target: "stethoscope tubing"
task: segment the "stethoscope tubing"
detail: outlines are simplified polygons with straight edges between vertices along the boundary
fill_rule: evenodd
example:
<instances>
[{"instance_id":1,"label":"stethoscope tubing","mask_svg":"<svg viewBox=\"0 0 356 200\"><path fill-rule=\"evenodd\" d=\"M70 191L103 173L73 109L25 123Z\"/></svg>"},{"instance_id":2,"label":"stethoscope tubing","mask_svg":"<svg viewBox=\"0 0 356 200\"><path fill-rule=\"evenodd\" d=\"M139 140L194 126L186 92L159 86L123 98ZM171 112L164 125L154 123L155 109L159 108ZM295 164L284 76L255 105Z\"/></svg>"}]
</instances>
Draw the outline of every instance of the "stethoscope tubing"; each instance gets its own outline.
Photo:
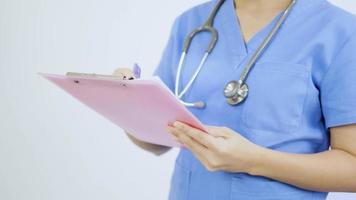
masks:
<instances>
[{"instance_id":1,"label":"stethoscope tubing","mask_svg":"<svg viewBox=\"0 0 356 200\"><path fill-rule=\"evenodd\" d=\"M200 101L200 102L189 103L182 100L182 98L193 84L209 56L216 44L218 39L218 34L217 30L213 27L213 23L218 11L221 7L225 0L219 0L218 4L214 8L210 14L207 21L201 26L191 32L185 40L183 50L179 60L177 71L175 79L175 87L174 91L175 95L185 106L202 108L206 106L204 102ZM224 90L224 94L228 101L229 105L238 105L247 98L248 91L248 87L245 83L248 75L255 64L262 54L266 49L282 25L286 20L295 4L296 4L297 0L293 0L284 11L282 15L264 40L247 63L242 72L238 81L231 81L226 85ZM196 35L201 32L207 32L211 33L211 39L209 45L206 50L200 62L198 67L186 85L181 92L179 92L180 80L181 75L183 66L192 41Z\"/></svg>"},{"instance_id":2,"label":"stethoscope tubing","mask_svg":"<svg viewBox=\"0 0 356 200\"><path fill-rule=\"evenodd\" d=\"M280 28L281 26L285 21L297 1L298 0L293 0L288 6L283 13L283 14L279 19L276 24L269 33L262 43L258 48L251 58L248 62L241 75L239 80L243 83L244 83L249 73L254 65L260 57L264 51L270 43Z\"/></svg>"}]
</instances>

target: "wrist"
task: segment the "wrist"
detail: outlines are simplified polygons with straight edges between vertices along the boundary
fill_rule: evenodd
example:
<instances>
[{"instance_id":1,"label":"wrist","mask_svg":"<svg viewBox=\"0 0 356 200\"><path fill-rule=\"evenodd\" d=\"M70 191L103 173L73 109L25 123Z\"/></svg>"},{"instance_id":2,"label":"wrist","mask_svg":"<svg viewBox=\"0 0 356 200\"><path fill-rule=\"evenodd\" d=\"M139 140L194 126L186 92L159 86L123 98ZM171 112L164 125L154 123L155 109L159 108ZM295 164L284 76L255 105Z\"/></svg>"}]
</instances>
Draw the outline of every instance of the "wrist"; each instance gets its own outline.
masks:
<instances>
[{"instance_id":1,"label":"wrist","mask_svg":"<svg viewBox=\"0 0 356 200\"><path fill-rule=\"evenodd\" d=\"M264 148L265 147L256 146L256 147L251 157L249 166L246 172L247 173L251 175L258 176L262 176L263 174L263 169L265 165L266 159L269 155L268 154L268 149Z\"/></svg>"}]
</instances>

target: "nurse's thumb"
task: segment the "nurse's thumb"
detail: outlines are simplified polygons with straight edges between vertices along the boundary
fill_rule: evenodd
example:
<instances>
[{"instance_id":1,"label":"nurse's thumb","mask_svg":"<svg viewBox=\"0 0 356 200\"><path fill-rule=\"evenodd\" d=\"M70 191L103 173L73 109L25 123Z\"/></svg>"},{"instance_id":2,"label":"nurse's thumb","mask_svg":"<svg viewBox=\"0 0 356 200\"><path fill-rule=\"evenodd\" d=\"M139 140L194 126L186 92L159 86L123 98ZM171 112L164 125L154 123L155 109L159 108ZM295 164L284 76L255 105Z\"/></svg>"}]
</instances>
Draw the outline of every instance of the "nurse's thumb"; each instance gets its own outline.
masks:
<instances>
[{"instance_id":1,"label":"nurse's thumb","mask_svg":"<svg viewBox=\"0 0 356 200\"><path fill-rule=\"evenodd\" d=\"M135 76L133 72L130 68L120 68L116 69L113 73L113 75L121 79L126 80L131 80L135 79Z\"/></svg>"}]
</instances>

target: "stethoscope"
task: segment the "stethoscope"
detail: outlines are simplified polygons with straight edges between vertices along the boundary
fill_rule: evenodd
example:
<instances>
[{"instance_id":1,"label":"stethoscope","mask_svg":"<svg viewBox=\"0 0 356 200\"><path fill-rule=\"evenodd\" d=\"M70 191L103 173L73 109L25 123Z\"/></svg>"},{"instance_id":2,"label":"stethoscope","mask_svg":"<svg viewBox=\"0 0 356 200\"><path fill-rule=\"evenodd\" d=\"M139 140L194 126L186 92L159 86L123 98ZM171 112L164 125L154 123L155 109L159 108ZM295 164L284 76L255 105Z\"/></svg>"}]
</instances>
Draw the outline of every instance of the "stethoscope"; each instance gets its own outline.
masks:
<instances>
[{"instance_id":1,"label":"stethoscope","mask_svg":"<svg viewBox=\"0 0 356 200\"><path fill-rule=\"evenodd\" d=\"M189 103L182 100L183 95L187 92L200 72L208 57L214 48L217 42L218 38L218 34L217 30L213 27L213 23L218 11L221 7L225 0L219 0L217 4L213 9L206 22L201 26L191 32L185 40L184 46L179 62L176 76L175 85L175 94L181 103L188 107L204 108L206 105L203 101ZM285 21L295 4L296 4L297 0L293 0L284 11L283 14L276 23L257 50L255 51L253 55L249 60L244 68L239 80L233 80L227 83L224 89L224 95L226 98L228 104L233 106L238 105L244 101L247 98L249 91L248 85L246 83L247 76L258 59L269 44L272 39ZM181 73L182 67L185 62L185 59L193 39L197 34L203 32L209 32L211 35L211 40L202 58L198 67L189 81L186 85L180 93L179 91L179 84Z\"/></svg>"}]
</instances>

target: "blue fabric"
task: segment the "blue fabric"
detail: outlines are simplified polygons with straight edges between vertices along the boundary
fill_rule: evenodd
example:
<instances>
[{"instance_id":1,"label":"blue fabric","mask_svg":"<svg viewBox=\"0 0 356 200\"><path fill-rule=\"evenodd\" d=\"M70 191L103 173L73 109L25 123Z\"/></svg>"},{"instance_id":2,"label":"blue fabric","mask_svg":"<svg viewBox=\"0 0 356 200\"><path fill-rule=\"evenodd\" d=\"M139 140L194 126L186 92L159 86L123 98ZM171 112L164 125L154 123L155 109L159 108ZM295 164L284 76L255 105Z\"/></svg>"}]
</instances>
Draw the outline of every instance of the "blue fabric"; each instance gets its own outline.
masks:
<instances>
[{"instance_id":1,"label":"blue fabric","mask_svg":"<svg viewBox=\"0 0 356 200\"><path fill-rule=\"evenodd\" d=\"M228 81L238 79L245 64L276 22L279 16L260 31L246 44L242 36L232 0L226 0L216 18L214 25L219 33L219 40L214 50L191 88L183 98L189 102L204 101L207 105L205 109L189 108L204 124L229 127L258 145L284 152L308 154L324 151L329 148L329 127L356 123L356 40L355 31L356 20L354 16L324 0L299 0L286 22L251 72L247 80L250 91L248 98L243 104L235 107L228 105L223 95L223 88ZM250 200L286 200L308 199L317 200L326 199L327 193L309 191L263 177L257 177L242 173L208 172L190 151L181 149L177 159L171 182L170 200ZM173 92L176 71L184 40L191 31L202 24L217 1L213 0L184 12L175 20L169 41L166 47L161 62L153 73L159 76ZM199 63L209 40L209 34L203 33L194 39L182 72L181 82L184 86L191 77Z\"/></svg>"}]
</instances>

